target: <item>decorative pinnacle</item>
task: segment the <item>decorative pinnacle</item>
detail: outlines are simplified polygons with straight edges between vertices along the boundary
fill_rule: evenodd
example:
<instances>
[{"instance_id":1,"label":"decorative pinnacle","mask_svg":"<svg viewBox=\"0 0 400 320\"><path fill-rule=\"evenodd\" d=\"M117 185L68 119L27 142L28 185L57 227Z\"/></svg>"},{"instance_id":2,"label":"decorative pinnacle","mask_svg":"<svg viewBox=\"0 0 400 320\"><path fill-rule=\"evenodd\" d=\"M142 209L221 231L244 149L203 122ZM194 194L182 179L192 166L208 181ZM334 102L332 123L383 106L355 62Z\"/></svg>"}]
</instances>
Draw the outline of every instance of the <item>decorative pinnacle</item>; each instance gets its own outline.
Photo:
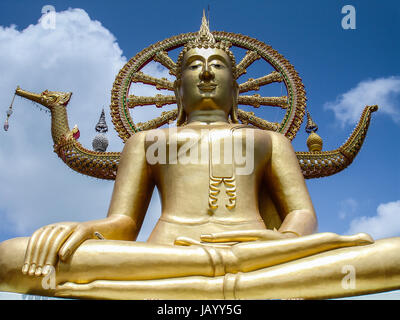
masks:
<instances>
[{"instance_id":1,"label":"decorative pinnacle","mask_svg":"<svg viewBox=\"0 0 400 320\"><path fill-rule=\"evenodd\" d=\"M210 31L209 27L209 23L206 17L204 9L203 12L202 23L197 37L195 41L196 44L199 44L203 42L207 42L211 44L212 44L216 43L215 39L211 32Z\"/></svg>"},{"instance_id":2,"label":"decorative pinnacle","mask_svg":"<svg viewBox=\"0 0 400 320\"><path fill-rule=\"evenodd\" d=\"M311 152L321 152L322 150L323 142L322 138L315 132L319 129L318 128L317 124L313 121L308 111L307 112L307 119L306 132L310 134L306 142L309 150Z\"/></svg>"},{"instance_id":3,"label":"decorative pinnacle","mask_svg":"<svg viewBox=\"0 0 400 320\"><path fill-rule=\"evenodd\" d=\"M108 132L108 128L105 120L105 116L104 109L102 109L102 110L99 121L96 125L95 129L98 133L95 137L92 142L93 150L97 152L105 152L108 146L109 142L107 137L104 133Z\"/></svg>"},{"instance_id":4,"label":"decorative pinnacle","mask_svg":"<svg viewBox=\"0 0 400 320\"><path fill-rule=\"evenodd\" d=\"M310 134L312 132L317 132L318 130L318 125L313 121L309 112L307 110L307 120L306 129L305 127L306 132Z\"/></svg>"},{"instance_id":5,"label":"decorative pinnacle","mask_svg":"<svg viewBox=\"0 0 400 320\"><path fill-rule=\"evenodd\" d=\"M108 127L105 120L105 115L104 110L103 108L98 122L95 127L96 132L103 133L109 132L108 131Z\"/></svg>"}]
</instances>

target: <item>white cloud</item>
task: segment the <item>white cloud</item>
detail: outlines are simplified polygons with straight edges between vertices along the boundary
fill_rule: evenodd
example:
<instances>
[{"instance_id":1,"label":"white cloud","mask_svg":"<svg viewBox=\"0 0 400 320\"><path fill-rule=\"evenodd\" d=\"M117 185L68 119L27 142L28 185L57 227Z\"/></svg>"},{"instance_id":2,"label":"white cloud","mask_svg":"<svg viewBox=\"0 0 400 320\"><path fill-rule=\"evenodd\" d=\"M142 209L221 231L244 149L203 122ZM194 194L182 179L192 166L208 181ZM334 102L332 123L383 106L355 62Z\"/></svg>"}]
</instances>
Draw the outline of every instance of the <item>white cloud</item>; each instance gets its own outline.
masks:
<instances>
[{"instance_id":1,"label":"white cloud","mask_svg":"<svg viewBox=\"0 0 400 320\"><path fill-rule=\"evenodd\" d=\"M395 122L400 122L400 110L399 106L400 86L400 77L396 76L391 76L393 77L381 78L373 80L369 79L361 82L354 88L345 93L340 95L335 101L325 103L324 108L328 110L332 110L335 114L336 119L340 122L342 126L349 124L353 124L357 123L364 108L368 105L373 105L377 104L379 107L379 113L384 113L392 117Z\"/></svg>"},{"instance_id":2,"label":"white cloud","mask_svg":"<svg viewBox=\"0 0 400 320\"><path fill-rule=\"evenodd\" d=\"M387 237L400 236L400 200L397 201L380 204L377 209L377 215L370 217L363 216L352 220L349 229L348 234L352 234L360 232L365 232L371 235L374 239L387 238Z\"/></svg>"},{"instance_id":3,"label":"white cloud","mask_svg":"<svg viewBox=\"0 0 400 320\"><path fill-rule=\"evenodd\" d=\"M91 148L91 142L96 133L94 129L104 106L109 129L108 136L110 142L108 151L121 151L124 145L114 130L107 110L110 102L110 93L115 76L126 60L114 36L97 21L92 20L83 9L70 9L56 14L56 29L45 30L39 22L19 31L16 26L0 27L0 93L3 103L0 121L4 123L7 106L17 85L26 90L39 93L46 89L57 91L73 91L73 96L68 106L68 112L70 127L77 123L81 132L80 142L87 148ZM10 224L1 228L10 234L28 235L41 226L60 221L82 221L102 218L106 216L113 186L112 182L87 177L70 170L54 153L50 130L51 122L49 116L33 107L32 103L24 99L17 97L14 104L14 113L9 120L10 126L8 133L0 130L0 221L6 221ZM158 212L159 203L155 197L152 206L152 212ZM154 114L151 110L147 115L148 119Z\"/></svg>"},{"instance_id":4,"label":"white cloud","mask_svg":"<svg viewBox=\"0 0 400 320\"><path fill-rule=\"evenodd\" d=\"M344 219L355 214L358 208L358 203L355 199L351 198L348 198L340 202L340 206L339 217L340 219Z\"/></svg>"}]
</instances>

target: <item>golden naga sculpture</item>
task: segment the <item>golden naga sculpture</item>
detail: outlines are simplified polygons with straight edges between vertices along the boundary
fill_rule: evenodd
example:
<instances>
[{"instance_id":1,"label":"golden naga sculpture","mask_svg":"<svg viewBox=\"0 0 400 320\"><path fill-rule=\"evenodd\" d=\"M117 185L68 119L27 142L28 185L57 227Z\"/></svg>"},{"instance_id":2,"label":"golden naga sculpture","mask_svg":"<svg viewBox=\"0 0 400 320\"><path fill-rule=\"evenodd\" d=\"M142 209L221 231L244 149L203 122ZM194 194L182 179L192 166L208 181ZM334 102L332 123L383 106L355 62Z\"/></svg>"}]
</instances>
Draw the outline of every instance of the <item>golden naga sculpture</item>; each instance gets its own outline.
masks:
<instances>
[{"instance_id":1,"label":"golden naga sculpture","mask_svg":"<svg viewBox=\"0 0 400 320\"><path fill-rule=\"evenodd\" d=\"M55 151L68 166L83 174L105 179L116 179L107 218L88 222L62 222L40 228L29 238L10 239L0 244L0 290L63 297L115 299L212 299L327 298L357 295L400 288L400 238L383 239L375 242L366 234L343 236L332 233L316 233L317 219L304 179L332 175L344 169L353 161L364 140L372 113L377 107L367 107L352 135L342 146L333 151L321 151L322 141L315 133L316 127L309 118L309 152L294 152L291 143L305 116L305 92L300 78L290 63L269 46L246 36L223 32L210 32L204 14L200 32L184 34L161 41L142 51L128 62L117 75L112 92L111 111L116 130L125 143L122 153L94 152L84 148L76 141L78 129L69 129L66 110L71 94L45 91L41 94L34 94L17 88L16 94L48 107L52 115L52 132ZM159 190L163 210L160 219L146 242L135 242L155 187ZM179 109L166 112L147 123L134 125L128 108L151 104L161 107L176 102ZM282 123L271 123L237 107L239 103L257 107L272 105L287 110ZM275 72L237 85L237 80L256 59L262 59L274 66ZM131 82L141 82L175 92L170 96L139 97L129 94ZM288 95L280 97L262 97L258 95L239 95L276 81L284 83ZM141 68L153 59L167 67L177 80L158 79L142 73ZM342 287L343 267L351 265L356 272L356 286L347 288ZM247 55L237 64L231 50L232 46L248 49ZM184 46L176 63L169 57L168 50ZM176 119L177 128L158 128ZM43 280L53 275L54 285L43 285Z\"/></svg>"}]
</instances>

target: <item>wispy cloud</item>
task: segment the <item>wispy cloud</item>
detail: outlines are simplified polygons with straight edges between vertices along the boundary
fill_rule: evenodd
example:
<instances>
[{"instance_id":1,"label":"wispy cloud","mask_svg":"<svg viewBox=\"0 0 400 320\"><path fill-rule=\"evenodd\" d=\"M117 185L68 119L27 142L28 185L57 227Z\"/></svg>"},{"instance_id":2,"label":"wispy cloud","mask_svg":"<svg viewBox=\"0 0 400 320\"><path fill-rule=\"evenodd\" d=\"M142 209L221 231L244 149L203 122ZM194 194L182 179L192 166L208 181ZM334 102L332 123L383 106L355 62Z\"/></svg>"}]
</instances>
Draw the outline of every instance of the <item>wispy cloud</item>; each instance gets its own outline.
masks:
<instances>
[{"instance_id":1,"label":"wispy cloud","mask_svg":"<svg viewBox=\"0 0 400 320\"><path fill-rule=\"evenodd\" d=\"M352 216L356 213L359 206L358 202L354 199L352 198L348 198L346 199L341 201L340 204L339 217L340 219L344 219L350 216Z\"/></svg>"},{"instance_id":2,"label":"wispy cloud","mask_svg":"<svg viewBox=\"0 0 400 320\"><path fill-rule=\"evenodd\" d=\"M355 124L359 120L361 113L365 106L378 104L380 113L384 113L390 116L395 122L400 123L400 109L399 105L400 99L400 76L390 76L392 77L365 80L358 83L356 87L351 89L347 92L339 95L335 101L328 102L323 105L326 110L332 110L334 113L336 118L342 126Z\"/></svg>"},{"instance_id":3,"label":"wispy cloud","mask_svg":"<svg viewBox=\"0 0 400 320\"><path fill-rule=\"evenodd\" d=\"M380 204L377 209L377 213L375 216L369 217L364 216L353 219L350 224L350 227L347 233L352 234L360 232L365 232L371 235L374 239L387 238L387 237L400 236L400 200L396 201Z\"/></svg>"}]
</instances>

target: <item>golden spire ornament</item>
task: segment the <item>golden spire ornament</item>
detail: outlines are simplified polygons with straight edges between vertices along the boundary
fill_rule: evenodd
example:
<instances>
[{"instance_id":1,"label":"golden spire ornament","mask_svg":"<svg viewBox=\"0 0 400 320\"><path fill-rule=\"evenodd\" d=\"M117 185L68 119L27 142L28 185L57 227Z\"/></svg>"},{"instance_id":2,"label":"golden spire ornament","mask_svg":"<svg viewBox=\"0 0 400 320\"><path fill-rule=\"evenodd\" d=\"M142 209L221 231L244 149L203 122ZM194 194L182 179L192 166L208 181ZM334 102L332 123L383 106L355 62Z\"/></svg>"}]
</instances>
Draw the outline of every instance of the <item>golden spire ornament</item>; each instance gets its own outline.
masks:
<instances>
[{"instance_id":1,"label":"golden spire ornament","mask_svg":"<svg viewBox=\"0 0 400 320\"><path fill-rule=\"evenodd\" d=\"M323 142L322 138L315 132L318 130L318 126L313 120L310 114L307 110L307 117L306 132L309 133L309 136L306 143L310 152L318 152L322 151Z\"/></svg>"}]
</instances>

